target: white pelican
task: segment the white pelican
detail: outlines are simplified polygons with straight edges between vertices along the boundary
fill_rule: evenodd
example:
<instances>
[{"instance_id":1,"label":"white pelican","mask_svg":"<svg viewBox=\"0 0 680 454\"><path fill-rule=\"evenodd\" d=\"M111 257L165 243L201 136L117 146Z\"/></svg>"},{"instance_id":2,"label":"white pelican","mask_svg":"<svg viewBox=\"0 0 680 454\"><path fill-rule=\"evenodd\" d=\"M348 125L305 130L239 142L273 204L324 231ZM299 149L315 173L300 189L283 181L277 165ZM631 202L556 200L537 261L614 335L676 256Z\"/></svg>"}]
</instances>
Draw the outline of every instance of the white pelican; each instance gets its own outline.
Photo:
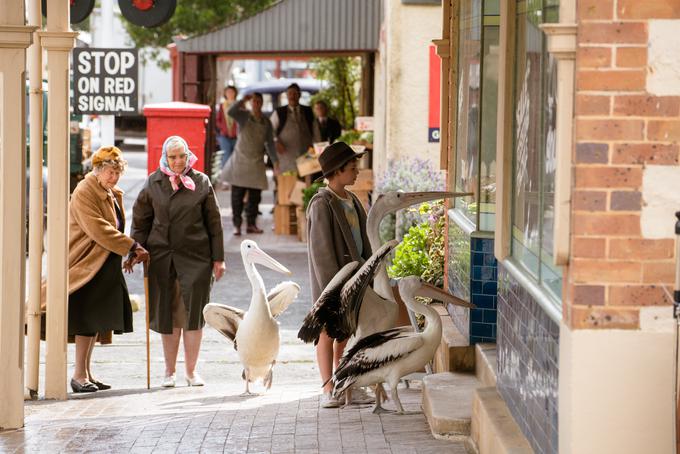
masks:
<instances>
[{"instance_id":1,"label":"white pelican","mask_svg":"<svg viewBox=\"0 0 680 454\"><path fill-rule=\"evenodd\" d=\"M373 283L373 287L367 290L361 309L360 318L363 322L360 330L357 331L356 337L361 338L373 333L386 330L395 326L398 317L399 309L394 297L387 273L386 266L381 266L378 270ZM461 196L473 195L469 193L445 192L441 191L409 192L392 191L380 195L375 201L368 213L366 228L368 237L372 250L377 250L381 245L379 230L380 223L387 215L410 206L430 201Z\"/></svg>"},{"instance_id":2,"label":"white pelican","mask_svg":"<svg viewBox=\"0 0 680 454\"><path fill-rule=\"evenodd\" d=\"M251 301L247 312L226 305L214 303L207 304L203 311L206 322L233 342L244 370L242 376L246 383L245 395L250 395L249 383L261 378L267 390L271 387L273 373L272 369L278 355L280 342L278 322L275 317L285 311L297 296L300 290L299 285L293 282L285 282L278 284L267 296L262 278L254 266L257 263L284 274L292 274L287 268L261 250L253 240L244 240L241 244L241 255L252 289Z\"/></svg>"},{"instance_id":3,"label":"white pelican","mask_svg":"<svg viewBox=\"0 0 680 454\"><path fill-rule=\"evenodd\" d=\"M317 343L322 330L326 331L329 337L342 341L347 339L361 329L365 331L371 328L363 325L366 321L360 317L362 302L376 271L380 268L385 268L382 264L386 257L398 243L395 239L380 247L360 268L358 261L350 262L339 271L327 285L304 320L303 324L298 333L298 337L305 342L312 342Z\"/></svg>"},{"instance_id":4,"label":"white pelican","mask_svg":"<svg viewBox=\"0 0 680 454\"><path fill-rule=\"evenodd\" d=\"M415 332L409 327L400 327L378 332L358 340L351 348L346 350L332 378L334 386L334 395L337 397L352 387L357 387L387 383L391 390L391 396L400 415L405 413L397 392L397 386L401 378L411 373L421 370L432 359L441 340L442 330L440 315L432 308L417 301L414 296L426 297L470 308L475 306L426 283L418 277L410 276L400 280L398 285L400 293L406 304L412 311L422 313L426 319L426 326L423 332ZM376 405L373 412L378 413L386 411L381 405L381 393L376 392Z\"/></svg>"}]
</instances>

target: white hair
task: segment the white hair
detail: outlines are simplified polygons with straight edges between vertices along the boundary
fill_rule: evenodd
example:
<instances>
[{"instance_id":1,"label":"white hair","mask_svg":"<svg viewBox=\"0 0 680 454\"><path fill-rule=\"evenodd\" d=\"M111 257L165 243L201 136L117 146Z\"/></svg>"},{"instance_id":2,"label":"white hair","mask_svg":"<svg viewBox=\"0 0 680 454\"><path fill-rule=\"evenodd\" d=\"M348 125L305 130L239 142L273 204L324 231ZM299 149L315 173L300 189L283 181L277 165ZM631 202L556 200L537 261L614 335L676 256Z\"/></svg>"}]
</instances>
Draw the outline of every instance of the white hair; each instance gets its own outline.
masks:
<instances>
[{"instance_id":1,"label":"white hair","mask_svg":"<svg viewBox=\"0 0 680 454\"><path fill-rule=\"evenodd\" d=\"M176 136L169 139L166 145L166 151L167 151L181 147L185 152L188 151L186 148L184 140L179 137Z\"/></svg>"}]
</instances>

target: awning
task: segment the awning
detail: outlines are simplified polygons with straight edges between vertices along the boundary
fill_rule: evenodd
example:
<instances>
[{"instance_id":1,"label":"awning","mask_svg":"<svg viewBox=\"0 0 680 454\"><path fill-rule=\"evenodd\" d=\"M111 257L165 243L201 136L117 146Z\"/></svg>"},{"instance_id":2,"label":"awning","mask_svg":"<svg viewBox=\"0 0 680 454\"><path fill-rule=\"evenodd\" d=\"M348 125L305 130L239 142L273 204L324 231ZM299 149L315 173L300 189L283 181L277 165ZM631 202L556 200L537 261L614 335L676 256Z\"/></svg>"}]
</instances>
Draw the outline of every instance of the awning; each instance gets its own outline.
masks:
<instances>
[{"instance_id":1,"label":"awning","mask_svg":"<svg viewBox=\"0 0 680 454\"><path fill-rule=\"evenodd\" d=\"M178 51L188 53L210 53L215 54L328 53L377 52L381 20L381 0L282 0L262 12L241 21L202 35L176 41Z\"/></svg>"}]
</instances>

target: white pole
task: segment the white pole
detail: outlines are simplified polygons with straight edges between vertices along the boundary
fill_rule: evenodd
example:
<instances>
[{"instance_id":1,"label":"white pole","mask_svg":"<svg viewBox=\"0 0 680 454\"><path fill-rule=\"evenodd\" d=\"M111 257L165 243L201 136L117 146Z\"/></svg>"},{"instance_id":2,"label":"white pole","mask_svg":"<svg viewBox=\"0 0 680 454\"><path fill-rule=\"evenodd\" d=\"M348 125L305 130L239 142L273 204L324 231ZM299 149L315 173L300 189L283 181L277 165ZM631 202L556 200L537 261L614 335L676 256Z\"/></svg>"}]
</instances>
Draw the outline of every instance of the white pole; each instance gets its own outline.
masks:
<instances>
[{"instance_id":1,"label":"white pole","mask_svg":"<svg viewBox=\"0 0 680 454\"><path fill-rule=\"evenodd\" d=\"M68 290L68 208L69 184L69 55L74 46L77 33L70 32L69 19L69 0L52 0L49 5L49 15L47 23L47 31L39 33L42 45L47 51L49 93L48 102L48 174L47 269L47 313L45 391L45 398L65 400L67 396L66 389L67 359L67 312Z\"/></svg>"},{"instance_id":2,"label":"white pole","mask_svg":"<svg viewBox=\"0 0 680 454\"><path fill-rule=\"evenodd\" d=\"M116 44L113 38L113 0L101 0L101 33L100 46L106 48L112 47ZM100 118L101 132L101 146L113 146L115 143L115 117L112 115L102 115Z\"/></svg>"},{"instance_id":3,"label":"white pole","mask_svg":"<svg viewBox=\"0 0 680 454\"><path fill-rule=\"evenodd\" d=\"M42 261L43 218L43 187L42 174L43 152L43 103L42 80L42 50L39 39L35 35L33 43L28 50L28 69L30 80L29 98L30 102L30 142L29 241L29 285L28 292L29 296L27 318L27 367L25 379L26 389L29 398L36 399L38 394L41 319L40 308ZM41 0L30 0L28 4L30 25L42 29Z\"/></svg>"},{"instance_id":4,"label":"white pole","mask_svg":"<svg viewBox=\"0 0 680 454\"><path fill-rule=\"evenodd\" d=\"M25 268L24 264L25 256L25 164L25 80L26 48L31 44L34 28L25 25L24 0L3 1L0 11L0 225L0 358L2 362L0 369L0 430L23 427L24 338L23 329L24 322Z\"/></svg>"}]
</instances>

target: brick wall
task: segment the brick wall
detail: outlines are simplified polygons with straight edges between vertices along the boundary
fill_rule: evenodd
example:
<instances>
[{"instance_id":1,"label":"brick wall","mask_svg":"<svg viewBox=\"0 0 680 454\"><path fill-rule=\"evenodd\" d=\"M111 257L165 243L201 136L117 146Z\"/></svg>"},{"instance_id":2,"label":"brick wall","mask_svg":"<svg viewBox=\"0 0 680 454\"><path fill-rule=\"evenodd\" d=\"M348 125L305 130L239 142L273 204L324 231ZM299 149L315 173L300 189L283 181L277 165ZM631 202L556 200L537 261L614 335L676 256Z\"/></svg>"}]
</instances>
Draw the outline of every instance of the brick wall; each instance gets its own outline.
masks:
<instances>
[{"instance_id":1,"label":"brick wall","mask_svg":"<svg viewBox=\"0 0 680 454\"><path fill-rule=\"evenodd\" d=\"M576 63L575 123L576 129L572 199L571 261L565 281L565 317L571 328L610 328L637 329L639 325L639 310L642 306L672 304L667 290L672 293L674 266L673 240L669 238L656 239L644 238L641 227L641 210L646 202L642 193L642 181L646 167L652 165L679 166L680 96L657 96L647 91L648 79L653 71L648 64L650 20L680 18L680 0L577 0L577 11L579 24ZM664 218L658 222L675 222ZM678 191L678 185L667 190Z\"/></svg>"}]
</instances>

